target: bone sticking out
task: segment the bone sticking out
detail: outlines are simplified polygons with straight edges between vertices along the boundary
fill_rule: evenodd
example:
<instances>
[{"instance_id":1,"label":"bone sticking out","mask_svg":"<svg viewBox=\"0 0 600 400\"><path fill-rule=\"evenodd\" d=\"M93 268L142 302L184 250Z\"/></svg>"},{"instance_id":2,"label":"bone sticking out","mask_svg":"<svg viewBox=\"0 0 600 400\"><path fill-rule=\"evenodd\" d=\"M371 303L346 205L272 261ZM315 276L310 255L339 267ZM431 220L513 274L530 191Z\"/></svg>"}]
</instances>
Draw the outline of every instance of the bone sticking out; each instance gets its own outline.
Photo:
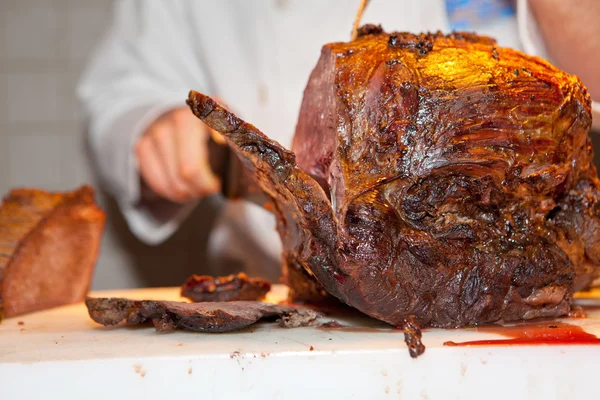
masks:
<instances>
[{"instance_id":1,"label":"bone sticking out","mask_svg":"<svg viewBox=\"0 0 600 400\"><path fill-rule=\"evenodd\" d=\"M357 12L353 26L351 37L352 42L353 41L357 38L358 34L358 30L362 16L365 10L369 3L369 0L361 0Z\"/></svg>"}]
</instances>

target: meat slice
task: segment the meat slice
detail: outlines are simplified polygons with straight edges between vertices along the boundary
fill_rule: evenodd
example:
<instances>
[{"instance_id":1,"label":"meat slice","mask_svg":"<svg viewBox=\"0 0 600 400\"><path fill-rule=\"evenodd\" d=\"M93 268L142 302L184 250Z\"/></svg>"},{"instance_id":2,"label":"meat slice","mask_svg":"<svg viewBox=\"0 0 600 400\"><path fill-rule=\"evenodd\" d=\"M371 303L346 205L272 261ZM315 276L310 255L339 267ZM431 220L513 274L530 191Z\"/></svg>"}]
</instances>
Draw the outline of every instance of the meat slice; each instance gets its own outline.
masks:
<instances>
[{"instance_id":1,"label":"meat slice","mask_svg":"<svg viewBox=\"0 0 600 400\"><path fill-rule=\"evenodd\" d=\"M344 294L338 283L344 280L346 275L339 267L335 259L338 242L337 221L326 195L318 183L296 166L294 154L266 136L252 125L241 120L207 96L191 90L187 102L194 114L223 135L239 155L247 170L255 176L257 182L274 205L274 212L277 217L277 228L285 249L284 260L302 259L301 265L311 274L318 274L318 279L331 294L339 298L345 298ZM306 266L307 261L312 267Z\"/></svg>"},{"instance_id":2,"label":"meat slice","mask_svg":"<svg viewBox=\"0 0 600 400\"><path fill-rule=\"evenodd\" d=\"M106 326L119 324L123 321L130 325L142 324L152 322L157 331L169 331L175 329L181 329L199 332L218 333L240 330L262 319L273 318L277 317L282 319L280 323L281 327L290 327L307 326L315 324L319 315L311 310L251 301L191 303L168 301L140 300L132 300L121 298L87 298L86 303L90 317L96 322Z\"/></svg>"},{"instance_id":3,"label":"meat slice","mask_svg":"<svg viewBox=\"0 0 600 400\"><path fill-rule=\"evenodd\" d=\"M419 326L449 327L568 315L575 283L581 289L599 274L596 250L600 238L597 194L600 186L593 164L588 132L591 125L590 98L580 81L543 60L497 46L492 39L469 34L434 34L386 33L379 29L366 29L355 42L326 44L306 89L294 141L296 156L205 96L192 91L187 102L196 116L223 134L255 176L274 206L288 270L305 271L333 296L371 316L416 333ZM315 286L298 285L291 293L299 293L303 287L314 292Z\"/></svg>"},{"instance_id":4,"label":"meat slice","mask_svg":"<svg viewBox=\"0 0 600 400\"><path fill-rule=\"evenodd\" d=\"M0 209L0 315L8 317L81 301L85 299L99 251L106 216L95 203L93 189L87 185L75 191L66 193L51 193L34 189L14 189L4 199Z\"/></svg>"},{"instance_id":5,"label":"meat slice","mask_svg":"<svg viewBox=\"0 0 600 400\"><path fill-rule=\"evenodd\" d=\"M181 288L181 296L189 299L194 302L217 302L262 300L271 288L271 284L267 281L259 278L250 278L244 273L239 273L236 275L231 275L224 277L220 277L202 276L194 275L188 278Z\"/></svg>"}]
</instances>

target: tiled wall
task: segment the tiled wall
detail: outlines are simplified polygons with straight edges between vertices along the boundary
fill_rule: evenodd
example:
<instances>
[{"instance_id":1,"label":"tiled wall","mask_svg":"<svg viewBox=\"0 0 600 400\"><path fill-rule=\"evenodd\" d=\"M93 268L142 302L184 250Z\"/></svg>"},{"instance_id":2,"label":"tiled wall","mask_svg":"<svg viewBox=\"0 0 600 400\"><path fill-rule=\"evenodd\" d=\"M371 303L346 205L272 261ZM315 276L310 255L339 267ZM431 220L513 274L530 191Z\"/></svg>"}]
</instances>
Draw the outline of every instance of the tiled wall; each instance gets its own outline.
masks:
<instances>
[{"instance_id":1,"label":"tiled wall","mask_svg":"<svg viewBox=\"0 0 600 400\"><path fill-rule=\"evenodd\" d=\"M71 190L83 183L94 183L85 153L82 115L74 94L75 88L87 58L109 23L113 0L0 0L0 193L4 195L11 187L32 186L53 190ZM139 286L142 282L130 264L127 254L109 229L105 236L93 286L99 288Z\"/></svg>"},{"instance_id":2,"label":"tiled wall","mask_svg":"<svg viewBox=\"0 0 600 400\"><path fill-rule=\"evenodd\" d=\"M91 48L98 40L109 19L112 0L96 1L56 0L1 0L0 7L0 137L2 144L0 186L2 193L12 186L27 185L40 186L50 189L67 189L89 179L84 157L79 150L82 144L81 116L74 94L75 86Z\"/></svg>"}]
</instances>

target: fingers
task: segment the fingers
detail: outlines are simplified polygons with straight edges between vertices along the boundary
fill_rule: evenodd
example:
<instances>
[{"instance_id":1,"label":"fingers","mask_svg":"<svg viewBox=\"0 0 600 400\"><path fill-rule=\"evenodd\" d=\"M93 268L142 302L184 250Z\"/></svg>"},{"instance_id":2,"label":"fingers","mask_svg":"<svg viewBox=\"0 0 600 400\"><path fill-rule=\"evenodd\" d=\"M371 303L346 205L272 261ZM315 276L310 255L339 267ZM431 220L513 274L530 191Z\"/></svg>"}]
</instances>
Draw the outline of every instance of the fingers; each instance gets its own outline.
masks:
<instances>
[{"instance_id":1,"label":"fingers","mask_svg":"<svg viewBox=\"0 0 600 400\"><path fill-rule=\"evenodd\" d=\"M160 157L161 165L165 172L169 182L170 198L174 199L179 202L184 202L190 200L193 195L193 191L191 191L187 184L180 174L177 145L175 136L176 134L176 127L171 119L164 118L158 121L155 125L154 131L151 137L156 150Z\"/></svg>"},{"instance_id":2,"label":"fingers","mask_svg":"<svg viewBox=\"0 0 600 400\"><path fill-rule=\"evenodd\" d=\"M136 149L140 174L149 187L160 196L175 202L183 203L189 200L218 192L220 185L219 181L212 172L209 162L207 151L208 128L193 116L187 108L169 112L153 123L139 140Z\"/></svg>"},{"instance_id":3,"label":"fingers","mask_svg":"<svg viewBox=\"0 0 600 400\"><path fill-rule=\"evenodd\" d=\"M138 160L138 167L141 176L151 190L160 196L175 201L171 196L171 192L169 188L169 182L165 171L162 167L160 157L155 147L151 137L147 136L143 136L138 142L136 148L136 153Z\"/></svg>"},{"instance_id":4,"label":"fingers","mask_svg":"<svg viewBox=\"0 0 600 400\"><path fill-rule=\"evenodd\" d=\"M175 138L177 150L179 174L181 178L187 185L192 194L196 196L204 196L215 193L219 190L220 186L219 180L213 173L209 163L208 150L208 127L196 118L187 108L186 110L174 118L175 128Z\"/></svg>"}]
</instances>

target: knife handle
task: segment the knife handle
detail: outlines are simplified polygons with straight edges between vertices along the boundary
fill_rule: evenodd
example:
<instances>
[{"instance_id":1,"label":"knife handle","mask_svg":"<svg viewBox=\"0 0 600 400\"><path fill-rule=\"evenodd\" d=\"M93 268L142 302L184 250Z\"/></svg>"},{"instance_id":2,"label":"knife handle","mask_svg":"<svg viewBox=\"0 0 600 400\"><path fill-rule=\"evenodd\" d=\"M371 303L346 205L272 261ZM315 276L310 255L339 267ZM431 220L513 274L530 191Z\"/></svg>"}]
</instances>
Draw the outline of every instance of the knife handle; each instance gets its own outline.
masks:
<instances>
[{"instance_id":1,"label":"knife handle","mask_svg":"<svg viewBox=\"0 0 600 400\"><path fill-rule=\"evenodd\" d=\"M209 163L213 172L221 179L221 193L228 199L238 199L243 196L242 167L241 161L228 144L220 137L214 135L221 135L215 132L211 132L208 144L208 149Z\"/></svg>"}]
</instances>

